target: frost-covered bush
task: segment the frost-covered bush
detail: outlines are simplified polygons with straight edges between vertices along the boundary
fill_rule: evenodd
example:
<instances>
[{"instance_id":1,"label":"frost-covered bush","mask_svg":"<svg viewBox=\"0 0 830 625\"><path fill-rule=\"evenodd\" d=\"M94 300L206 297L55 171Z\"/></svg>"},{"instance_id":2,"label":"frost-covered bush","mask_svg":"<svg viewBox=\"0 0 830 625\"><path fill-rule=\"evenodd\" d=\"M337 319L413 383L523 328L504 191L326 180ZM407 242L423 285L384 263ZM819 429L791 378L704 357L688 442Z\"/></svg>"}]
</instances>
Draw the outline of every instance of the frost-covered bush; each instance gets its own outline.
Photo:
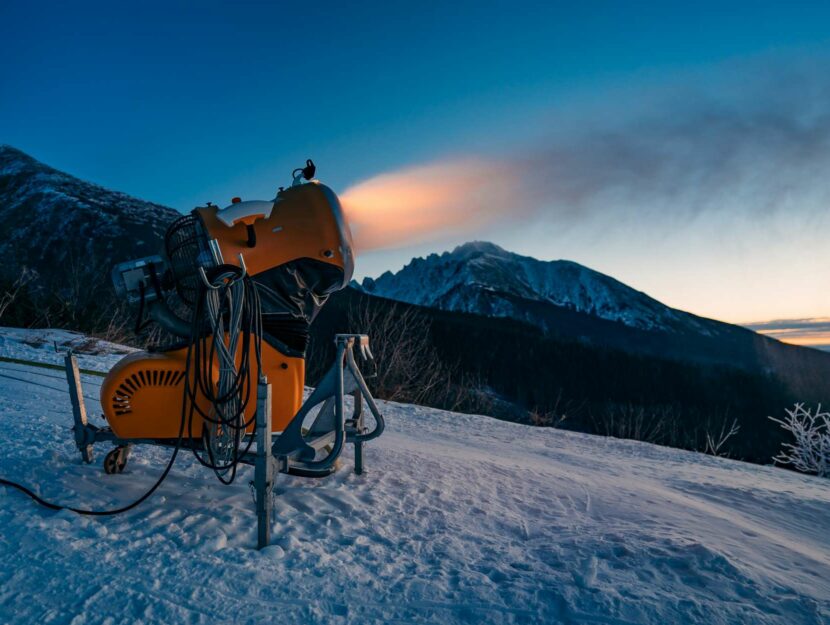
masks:
<instances>
[{"instance_id":1,"label":"frost-covered bush","mask_svg":"<svg viewBox=\"0 0 830 625\"><path fill-rule=\"evenodd\" d=\"M25 288L28 284L37 278L37 273L31 270L26 267L22 267L18 276L7 288L0 288L0 319L9 307L15 300L21 290Z\"/></svg>"},{"instance_id":2,"label":"frost-covered bush","mask_svg":"<svg viewBox=\"0 0 830 625\"><path fill-rule=\"evenodd\" d=\"M730 438L739 434L740 430L740 426L737 419L733 419L729 426L726 420L722 421L719 429L711 429L707 428L705 432L705 453L715 456L719 456L724 455L722 450L724 449Z\"/></svg>"},{"instance_id":3,"label":"frost-covered bush","mask_svg":"<svg viewBox=\"0 0 830 625\"><path fill-rule=\"evenodd\" d=\"M773 458L776 463L789 465L802 472L816 474L821 477L830 477L830 413L821 411L821 404L813 411L798 402L792 409L785 410L786 416L782 419L768 417L792 434L795 439L795 443L784 443L781 452Z\"/></svg>"}]
</instances>

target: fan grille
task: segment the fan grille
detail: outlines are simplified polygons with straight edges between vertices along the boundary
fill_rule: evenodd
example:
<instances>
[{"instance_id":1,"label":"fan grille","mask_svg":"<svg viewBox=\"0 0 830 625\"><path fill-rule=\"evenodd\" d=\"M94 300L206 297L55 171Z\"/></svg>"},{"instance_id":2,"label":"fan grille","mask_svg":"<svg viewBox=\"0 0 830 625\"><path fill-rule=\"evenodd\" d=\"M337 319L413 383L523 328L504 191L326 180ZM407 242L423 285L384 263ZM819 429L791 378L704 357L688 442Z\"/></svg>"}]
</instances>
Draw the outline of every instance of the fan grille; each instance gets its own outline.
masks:
<instances>
[{"instance_id":1,"label":"fan grille","mask_svg":"<svg viewBox=\"0 0 830 625\"><path fill-rule=\"evenodd\" d=\"M185 371L149 369L151 370L140 370L125 378L115 391L111 399L113 411L116 416L122 416L133 412L133 398L140 389L148 386L161 387L172 387L181 384L185 376Z\"/></svg>"},{"instance_id":2,"label":"fan grille","mask_svg":"<svg viewBox=\"0 0 830 625\"><path fill-rule=\"evenodd\" d=\"M192 307L195 303L198 292L198 267L204 263L200 261L200 257L208 253L207 239L200 221L198 217L192 214L181 217L172 223L165 234L165 245L167 256L169 260L177 294L185 304Z\"/></svg>"}]
</instances>

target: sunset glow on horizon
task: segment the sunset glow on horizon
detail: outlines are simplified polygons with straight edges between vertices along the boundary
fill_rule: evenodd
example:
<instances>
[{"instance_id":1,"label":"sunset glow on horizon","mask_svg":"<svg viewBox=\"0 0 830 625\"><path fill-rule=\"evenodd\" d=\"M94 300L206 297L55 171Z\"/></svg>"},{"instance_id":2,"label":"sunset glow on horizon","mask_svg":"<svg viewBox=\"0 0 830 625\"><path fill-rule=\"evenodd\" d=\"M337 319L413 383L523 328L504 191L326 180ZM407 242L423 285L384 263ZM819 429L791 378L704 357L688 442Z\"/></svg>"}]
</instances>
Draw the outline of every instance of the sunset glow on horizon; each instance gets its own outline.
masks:
<instances>
[{"instance_id":1,"label":"sunset glow on horizon","mask_svg":"<svg viewBox=\"0 0 830 625\"><path fill-rule=\"evenodd\" d=\"M805 346L830 351L830 318L815 318L807 319L776 320L756 323L741 324L759 333L789 344Z\"/></svg>"}]
</instances>

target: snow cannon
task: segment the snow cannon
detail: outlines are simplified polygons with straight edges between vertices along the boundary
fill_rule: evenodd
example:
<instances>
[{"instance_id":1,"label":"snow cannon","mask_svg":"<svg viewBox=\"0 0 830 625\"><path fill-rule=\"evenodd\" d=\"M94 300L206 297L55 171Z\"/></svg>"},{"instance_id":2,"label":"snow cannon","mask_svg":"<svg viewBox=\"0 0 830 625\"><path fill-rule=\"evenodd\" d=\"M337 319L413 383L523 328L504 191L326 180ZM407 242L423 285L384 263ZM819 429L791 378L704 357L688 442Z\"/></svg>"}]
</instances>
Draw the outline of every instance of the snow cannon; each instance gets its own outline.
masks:
<instances>
[{"instance_id":1,"label":"snow cannon","mask_svg":"<svg viewBox=\"0 0 830 625\"><path fill-rule=\"evenodd\" d=\"M353 272L352 239L336 196L327 186L314 182L281 190L273 201L235 201L225 208L207 205L172 223L165 236L165 258L143 259L119 265L112 272L118 293L138 302L140 310L170 334L189 340L193 331L192 321L202 295L217 274L250 275L261 305L262 371L273 387L272 400L273 430L282 431L301 405L305 376L305 355L309 334L309 325L330 294L348 284ZM181 391L184 386L188 346L156 353L140 352L126 357L113 368L101 389L101 403L109 426L120 438L151 438L176 439L179 431L179 416L170 414L170 407L181 404ZM247 350L252 381L258 379L259 371L254 350ZM200 438L204 419L196 418L187 433ZM204 394L196 399L201 410L209 410ZM164 295L172 290L176 295L175 308ZM253 415L254 402L248 402L248 415Z\"/></svg>"},{"instance_id":2,"label":"snow cannon","mask_svg":"<svg viewBox=\"0 0 830 625\"><path fill-rule=\"evenodd\" d=\"M338 334L335 338L335 361L305 402L303 396L310 325L331 294L349 284L355 266L350 230L335 192L314 178L315 166L311 160L293 172L292 186L280 189L272 201L234 199L224 209L209 203L174 221L167 230L162 254L118 264L111 273L117 295L137 308L136 333L155 325L171 338L166 345L126 356L111 369L101 387L101 404L108 427L99 428L87 423L74 356L68 353L66 363L75 419L75 440L85 462L91 462L93 444L108 440L115 445L103 462L106 473L122 473L133 445L148 444L189 449L226 484L233 481L238 464L255 464L257 501L267 499L275 472L318 478L332 473L347 442L355 445L354 471L363 472L363 444L381 434L385 423L359 369L358 360L373 363L367 334ZM352 415L346 418L344 396L354 396ZM364 402L373 418L373 428L367 425Z\"/></svg>"}]
</instances>

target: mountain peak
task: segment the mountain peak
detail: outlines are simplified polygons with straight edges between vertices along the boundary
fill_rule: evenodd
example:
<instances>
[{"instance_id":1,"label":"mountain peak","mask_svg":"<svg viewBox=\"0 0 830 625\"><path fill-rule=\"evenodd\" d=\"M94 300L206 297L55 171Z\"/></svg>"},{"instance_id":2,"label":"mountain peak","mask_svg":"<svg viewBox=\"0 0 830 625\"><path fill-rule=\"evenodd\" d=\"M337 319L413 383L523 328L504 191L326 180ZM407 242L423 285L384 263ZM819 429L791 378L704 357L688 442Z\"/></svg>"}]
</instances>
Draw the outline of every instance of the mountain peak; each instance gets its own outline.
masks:
<instances>
[{"instance_id":1,"label":"mountain peak","mask_svg":"<svg viewBox=\"0 0 830 625\"><path fill-rule=\"evenodd\" d=\"M47 167L31 156L16 147L6 144L0 144L0 166L10 167L11 166L16 169L20 169L21 167L28 168L35 166Z\"/></svg>"},{"instance_id":2,"label":"mountain peak","mask_svg":"<svg viewBox=\"0 0 830 625\"><path fill-rule=\"evenodd\" d=\"M564 260L544 261L510 252L491 242L473 241L457 246L453 251L414 259L397 273L386 272L374 280L367 278L362 285L364 291L381 297L434 308L467 312L496 317L509 317L532 323L548 331L550 315L544 312L551 306L597 317L639 329L654 330L686 329L697 324L693 317L674 310L611 277L573 262Z\"/></svg>"},{"instance_id":3,"label":"mountain peak","mask_svg":"<svg viewBox=\"0 0 830 625\"><path fill-rule=\"evenodd\" d=\"M46 166L30 155L21 150L20 149L8 144L0 144L0 160L7 161L19 161L31 164L38 164L46 168Z\"/></svg>"},{"instance_id":4,"label":"mountain peak","mask_svg":"<svg viewBox=\"0 0 830 625\"><path fill-rule=\"evenodd\" d=\"M512 254L499 246L491 242L483 241L471 241L457 246L450 254L453 256L467 256L479 254L488 254L498 256L508 256Z\"/></svg>"},{"instance_id":5,"label":"mountain peak","mask_svg":"<svg viewBox=\"0 0 830 625\"><path fill-rule=\"evenodd\" d=\"M0 144L0 155L4 156L8 155L13 156L18 156L26 158L31 160L32 157L28 155L21 150L15 147L8 144Z\"/></svg>"}]
</instances>

